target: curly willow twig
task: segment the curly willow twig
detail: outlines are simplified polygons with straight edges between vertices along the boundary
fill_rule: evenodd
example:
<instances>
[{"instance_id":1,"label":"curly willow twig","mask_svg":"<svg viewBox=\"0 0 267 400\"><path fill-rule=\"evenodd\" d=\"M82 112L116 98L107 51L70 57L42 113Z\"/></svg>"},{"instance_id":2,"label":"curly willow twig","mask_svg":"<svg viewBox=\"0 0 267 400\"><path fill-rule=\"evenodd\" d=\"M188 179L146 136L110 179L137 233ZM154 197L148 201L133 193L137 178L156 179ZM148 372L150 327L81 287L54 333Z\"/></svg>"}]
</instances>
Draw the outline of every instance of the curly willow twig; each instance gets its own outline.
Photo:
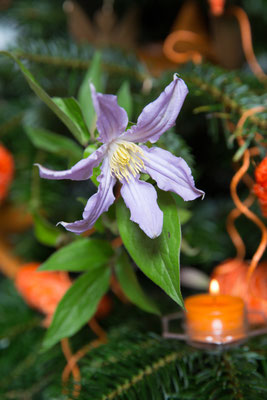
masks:
<instances>
[{"instance_id":1,"label":"curly willow twig","mask_svg":"<svg viewBox=\"0 0 267 400\"><path fill-rule=\"evenodd\" d=\"M253 49L251 29L249 19L245 11L240 7L236 6L232 6L227 9L227 13L235 16L239 24L242 44L243 50L248 64L253 72L257 77L260 81L267 82L267 75L266 75L257 61Z\"/></svg>"},{"instance_id":2,"label":"curly willow twig","mask_svg":"<svg viewBox=\"0 0 267 400\"><path fill-rule=\"evenodd\" d=\"M266 227L262 221L250 210L249 211L248 207L251 201L249 197L242 203L237 193L237 187L239 182L243 178L247 171L249 167L250 163L250 150L246 149L243 156L243 161L241 166L232 179L230 186L231 194L233 200L235 204L237 209L231 212L228 218L228 223L229 225L229 219L235 218L241 214L243 214L252 221L260 228L262 232L262 236L261 241L257 249L252 258L248 271L247 276L247 280L249 281L255 269L267 246L267 231ZM265 108L261 106L250 109L244 112L237 124L237 131L241 131L244 125L247 118L251 115L260 112L264 111ZM239 236L238 240L234 235L234 244L237 245L238 256L245 257L242 239ZM244 144L244 141L241 136L238 136L238 142L240 146ZM234 231L230 229L230 232L236 233L237 232L234 227ZM232 228L231 223L230 224L230 228ZM231 239L232 237L230 233Z\"/></svg>"},{"instance_id":3,"label":"curly willow twig","mask_svg":"<svg viewBox=\"0 0 267 400\"><path fill-rule=\"evenodd\" d=\"M90 350L106 343L107 337L105 331L102 329L94 318L92 318L89 323L90 328L96 333L99 338L92 341L84 346L80 349L73 355L69 347L69 343L66 338L61 341L62 345L63 344L62 349L64 354L67 361L67 364L63 371L62 376L63 390L63 394L67 394L68 392L66 388L67 383L71 372L75 381L74 385L74 389L72 394L75 398L79 397L81 389L81 377L79 368L77 364L79 360L85 356ZM67 342L62 343L63 341Z\"/></svg>"},{"instance_id":4,"label":"curly willow twig","mask_svg":"<svg viewBox=\"0 0 267 400\"><path fill-rule=\"evenodd\" d=\"M183 63L187 62L191 60L196 64L202 63L202 55L200 51L196 50L187 50L183 52L177 52L174 48L176 43L181 41L185 42L189 44L193 44L197 45L203 49L204 49L205 45L200 35L194 32L186 30L180 30L172 32L168 35L164 42L163 47L163 52L168 59L175 63Z\"/></svg>"},{"instance_id":5,"label":"curly willow twig","mask_svg":"<svg viewBox=\"0 0 267 400\"><path fill-rule=\"evenodd\" d=\"M237 253L236 257L243 260L244 259L246 254L246 250L245 245L241 237L234 224L235 220L241 215L241 211L237 208L234 208L229 214L227 218L226 227L226 228L231 239L236 249ZM255 198L254 194L250 193L248 197L244 200L243 204L247 207L250 208L250 207L253 203L255 199Z\"/></svg>"},{"instance_id":6,"label":"curly willow twig","mask_svg":"<svg viewBox=\"0 0 267 400\"><path fill-rule=\"evenodd\" d=\"M80 385L81 380L81 376L79 368L76 363L71 364L71 359L72 361L73 356L68 338L65 338L61 340L61 345L62 351L68 363L67 365L70 366L70 373L71 371L75 382L73 392L73 397L77 398L79 396L81 388L81 383ZM67 392L64 387L63 394L67 394Z\"/></svg>"}]
</instances>

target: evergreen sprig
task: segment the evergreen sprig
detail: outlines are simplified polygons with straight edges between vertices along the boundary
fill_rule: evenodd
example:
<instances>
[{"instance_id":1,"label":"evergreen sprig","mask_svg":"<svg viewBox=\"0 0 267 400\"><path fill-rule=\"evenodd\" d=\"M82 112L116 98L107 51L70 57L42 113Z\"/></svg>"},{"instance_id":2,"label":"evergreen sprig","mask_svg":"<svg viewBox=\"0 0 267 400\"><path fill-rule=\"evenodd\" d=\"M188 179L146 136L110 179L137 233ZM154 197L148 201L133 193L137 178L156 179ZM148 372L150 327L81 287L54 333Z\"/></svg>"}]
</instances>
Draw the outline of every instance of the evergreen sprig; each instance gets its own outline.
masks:
<instances>
[{"instance_id":1,"label":"evergreen sprig","mask_svg":"<svg viewBox=\"0 0 267 400\"><path fill-rule=\"evenodd\" d=\"M141 318L144 323L138 327L137 321L141 319L136 315L136 311L133 307L130 314L126 309L127 321L125 321L124 307L115 308L110 319L104 322L109 336L108 343L87 353L79 362L82 379L79 400L179 400L262 400L267 395L267 373L266 366L267 342L265 337L254 339L238 347L227 350L210 351L197 349L179 341L162 339L158 334L148 332L152 317ZM66 364L59 344L43 354L39 352L44 331L39 326L40 320L35 313L28 308L16 292L12 284L6 280L1 283L0 300L0 326L2 334L0 342L1 362L0 394L2 399L59 400L76 399L73 395L73 381L69 381L67 394L62 394L61 374ZM94 338L87 328L71 340L74 352ZM114 328L114 320L118 322Z\"/></svg>"},{"instance_id":2,"label":"evergreen sprig","mask_svg":"<svg viewBox=\"0 0 267 400\"><path fill-rule=\"evenodd\" d=\"M69 39L59 38L52 41L43 41L42 39L34 40L27 44L18 42L16 48L13 52L18 58L42 65L42 64L54 67L60 69L87 70L91 65L92 59L95 49L92 45L86 44L82 45L78 45ZM103 69L111 74L130 77L138 82L142 81L149 76L144 67L137 59L133 53L126 53L118 49L102 48L103 60Z\"/></svg>"},{"instance_id":3,"label":"evergreen sprig","mask_svg":"<svg viewBox=\"0 0 267 400\"><path fill-rule=\"evenodd\" d=\"M193 91L190 95L202 96L202 101L207 98L216 104L221 104L221 111L229 114L229 119L236 123L242 114L249 109L259 106L267 107L267 95L260 89L256 79L254 80L239 71L234 71L230 72L214 65L207 64L197 65L187 64L180 72L182 76ZM47 65L59 69L86 70L91 64L91 60L94 50L91 46L87 45L79 46L64 39L60 39L52 42L43 42L40 40L30 43L26 49L25 45L14 52L18 58L42 65ZM149 72L145 70L143 65L137 61L133 55L113 50L107 49L103 51L103 70L110 75L115 77L119 75L121 79L126 78L130 79L136 85L142 83L147 79L151 79ZM248 117L249 125L250 129L257 129L262 133L266 133L267 125L266 119L267 115L266 111ZM164 87L171 74L176 71L172 71L165 74L165 78L154 83L158 92Z\"/></svg>"},{"instance_id":4,"label":"evergreen sprig","mask_svg":"<svg viewBox=\"0 0 267 400\"><path fill-rule=\"evenodd\" d=\"M256 89L252 89L253 85L247 83L246 81L245 74L240 73L240 71L227 71L219 67L212 65L206 64L195 66L189 64L189 65L184 68L184 79L198 92L195 94L204 96L209 95L216 103L221 104L222 110L223 110L231 114L231 119L235 121L246 111L254 107L261 106L266 107L266 111L258 114L249 116L248 119L252 127L258 129L264 133L266 133L267 125L267 95L258 89L255 83Z\"/></svg>"}]
</instances>

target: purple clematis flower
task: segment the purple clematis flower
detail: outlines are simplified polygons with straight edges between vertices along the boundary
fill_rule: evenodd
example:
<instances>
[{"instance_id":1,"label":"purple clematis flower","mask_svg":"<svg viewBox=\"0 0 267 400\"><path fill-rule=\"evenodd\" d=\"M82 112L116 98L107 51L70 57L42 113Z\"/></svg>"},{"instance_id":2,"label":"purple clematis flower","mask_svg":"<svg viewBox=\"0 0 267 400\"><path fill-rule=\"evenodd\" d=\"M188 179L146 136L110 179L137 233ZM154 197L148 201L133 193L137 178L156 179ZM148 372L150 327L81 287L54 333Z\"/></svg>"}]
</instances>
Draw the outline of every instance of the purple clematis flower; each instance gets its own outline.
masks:
<instances>
[{"instance_id":1,"label":"purple clematis flower","mask_svg":"<svg viewBox=\"0 0 267 400\"><path fill-rule=\"evenodd\" d=\"M121 195L131 213L131 220L137 223L144 232L151 238L157 237L161 234L163 223L163 214L157 203L157 194L153 185L139 179L141 173L147 173L155 180L159 188L165 191L171 191L177 194L187 201L204 195L204 191L196 189L190 168L182 158L176 157L169 152L157 147L148 147L136 144L148 141L155 143L163 133L174 125L188 91L187 87L182 79L175 75L173 81L169 84L156 100L146 106L141 113L136 124L127 130L128 120L126 111L118 105L116 96L97 93L91 83L91 90L94 107L97 115L97 128L99 132L98 140L103 144L87 158L81 160L70 169L62 171L54 171L37 164L42 178L55 179L87 180L92 176L93 168L97 166L102 162L101 173L98 178L99 184L97 193L90 197L83 212L83 219L72 223L60 222L67 230L79 234L93 227L100 215L108 209L115 199L113 188L118 179L122 185Z\"/></svg>"}]
</instances>

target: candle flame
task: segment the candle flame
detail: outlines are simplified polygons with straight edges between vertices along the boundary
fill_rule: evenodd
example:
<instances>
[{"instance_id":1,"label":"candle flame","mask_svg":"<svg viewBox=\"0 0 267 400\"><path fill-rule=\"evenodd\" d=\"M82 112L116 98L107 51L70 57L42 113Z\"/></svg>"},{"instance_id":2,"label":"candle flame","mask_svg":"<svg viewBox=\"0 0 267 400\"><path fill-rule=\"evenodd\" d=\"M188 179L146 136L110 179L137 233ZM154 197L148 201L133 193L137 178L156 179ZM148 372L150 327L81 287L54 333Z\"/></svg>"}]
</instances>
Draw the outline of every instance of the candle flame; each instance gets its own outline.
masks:
<instances>
[{"instance_id":1,"label":"candle flame","mask_svg":"<svg viewBox=\"0 0 267 400\"><path fill-rule=\"evenodd\" d=\"M216 279L212 279L210 283L209 288L210 293L214 295L219 294L220 290L219 284L217 280Z\"/></svg>"}]
</instances>

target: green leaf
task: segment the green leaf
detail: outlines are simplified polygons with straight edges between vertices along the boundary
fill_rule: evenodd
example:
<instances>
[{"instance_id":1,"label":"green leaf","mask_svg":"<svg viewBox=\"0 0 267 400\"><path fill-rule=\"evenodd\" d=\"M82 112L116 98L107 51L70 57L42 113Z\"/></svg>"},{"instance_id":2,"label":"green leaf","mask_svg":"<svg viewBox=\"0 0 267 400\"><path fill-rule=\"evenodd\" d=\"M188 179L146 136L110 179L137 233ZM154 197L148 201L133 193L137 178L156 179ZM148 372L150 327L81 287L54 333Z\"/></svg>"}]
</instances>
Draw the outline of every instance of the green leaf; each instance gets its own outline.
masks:
<instances>
[{"instance_id":1,"label":"green leaf","mask_svg":"<svg viewBox=\"0 0 267 400\"><path fill-rule=\"evenodd\" d=\"M172 196L177 206L179 212L179 216L180 224L182 225L186 223L192 216L192 212L187 209L188 205L188 202L185 202L181 197L174 193L171 193Z\"/></svg>"},{"instance_id":2,"label":"green leaf","mask_svg":"<svg viewBox=\"0 0 267 400\"><path fill-rule=\"evenodd\" d=\"M78 145L72 140L68 138L44 129L34 127L24 126L24 128L28 136L34 145L38 148L58 155L64 157L71 159L71 161L76 162L82 158L82 148Z\"/></svg>"},{"instance_id":3,"label":"green leaf","mask_svg":"<svg viewBox=\"0 0 267 400\"><path fill-rule=\"evenodd\" d=\"M92 181L95 185L96 186L98 187L99 185L99 181L97 179L98 177L101 173L101 168L102 167L98 166L93 169L93 173L90 179L92 180Z\"/></svg>"},{"instance_id":4,"label":"green leaf","mask_svg":"<svg viewBox=\"0 0 267 400\"><path fill-rule=\"evenodd\" d=\"M192 212L186 209L182 208L179 211L180 221L181 225L182 225L189 221L192 216Z\"/></svg>"},{"instance_id":5,"label":"green leaf","mask_svg":"<svg viewBox=\"0 0 267 400\"><path fill-rule=\"evenodd\" d=\"M98 183L97 177L100 175L101 171L100 165L99 165L93 169L93 173L90 179L91 179L94 184L98 187L99 185L99 181ZM85 158L89 156L95 151L97 150L97 146L96 144L92 144L92 145L87 146L83 154L83 158Z\"/></svg>"},{"instance_id":6,"label":"green leaf","mask_svg":"<svg viewBox=\"0 0 267 400\"><path fill-rule=\"evenodd\" d=\"M88 270L92 267L98 267L107 264L114 252L111 246L107 241L99 239L88 238L84 238L73 242L54 253L42 264L39 270L54 270L77 271L81 271Z\"/></svg>"},{"instance_id":7,"label":"green leaf","mask_svg":"<svg viewBox=\"0 0 267 400\"><path fill-rule=\"evenodd\" d=\"M158 308L150 298L146 296L141 287L138 281L135 273L129 261L129 258L124 250L120 255L116 262L115 267L116 275L118 279L122 289L124 293L128 298L131 302L143 310L149 312L159 315L161 314Z\"/></svg>"},{"instance_id":8,"label":"green leaf","mask_svg":"<svg viewBox=\"0 0 267 400\"><path fill-rule=\"evenodd\" d=\"M37 239L43 244L49 246L57 246L59 239L62 235L62 234L56 227L49 223L49 222L36 212L33 214L34 224L34 232Z\"/></svg>"},{"instance_id":9,"label":"green leaf","mask_svg":"<svg viewBox=\"0 0 267 400\"><path fill-rule=\"evenodd\" d=\"M66 293L60 302L56 310L51 324L45 336L43 344L43 350L45 350L57 343L61 338L69 337L75 333L87 322L88 322L95 313L99 302L108 289L110 276L110 269L106 267L94 267L82 275L77 279Z\"/></svg>"},{"instance_id":10,"label":"green leaf","mask_svg":"<svg viewBox=\"0 0 267 400\"><path fill-rule=\"evenodd\" d=\"M83 158L86 158L96 151L98 147L97 146L96 144L91 144L87 146L84 150L83 154Z\"/></svg>"},{"instance_id":11,"label":"green leaf","mask_svg":"<svg viewBox=\"0 0 267 400\"><path fill-rule=\"evenodd\" d=\"M128 115L129 120L131 120L132 116L133 107L133 103L131 94L129 82L128 81L124 81L119 90L117 94L118 102L119 105L125 109Z\"/></svg>"},{"instance_id":12,"label":"green leaf","mask_svg":"<svg viewBox=\"0 0 267 400\"><path fill-rule=\"evenodd\" d=\"M102 79L101 62L101 52L95 52L91 65L87 72L81 85L78 94L78 98L86 124L92 136L96 127L96 115L93 104L91 96L90 82L94 84L96 91L103 91Z\"/></svg>"},{"instance_id":13,"label":"green leaf","mask_svg":"<svg viewBox=\"0 0 267 400\"><path fill-rule=\"evenodd\" d=\"M88 130L79 104L74 97L66 98L53 97L52 99L57 106L70 118L80 132L81 136L83 139L83 144L87 143L90 139L90 135Z\"/></svg>"},{"instance_id":14,"label":"green leaf","mask_svg":"<svg viewBox=\"0 0 267 400\"><path fill-rule=\"evenodd\" d=\"M236 162L240 160L240 159L243 155L246 150L249 146L253 138L254 134L254 132L250 134L249 134L247 139L246 140L242 145L236 152L233 158L233 161Z\"/></svg>"},{"instance_id":15,"label":"green leaf","mask_svg":"<svg viewBox=\"0 0 267 400\"><path fill-rule=\"evenodd\" d=\"M172 196L168 193L161 191L158 197L158 202L160 207L164 214L164 220L162 233L157 239L149 239L139 227L139 226L130 220L130 213L121 198L117 204L117 218L120 235L127 250L139 268L155 283L159 286L176 302L183 307L183 302L180 290L179 260L181 236L179 218L177 208Z\"/></svg>"},{"instance_id":16,"label":"green leaf","mask_svg":"<svg viewBox=\"0 0 267 400\"><path fill-rule=\"evenodd\" d=\"M7 56L12 59L16 62L31 88L40 99L49 107L68 128L77 140L83 145L87 143L89 137L85 137L84 133L81 128L77 125L76 121L73 121L53 100L38 83L35 79L31 73L17 57L13 54L9 52L5 51L0 51L0 54Z\"/></svg>"}]
</instances>

